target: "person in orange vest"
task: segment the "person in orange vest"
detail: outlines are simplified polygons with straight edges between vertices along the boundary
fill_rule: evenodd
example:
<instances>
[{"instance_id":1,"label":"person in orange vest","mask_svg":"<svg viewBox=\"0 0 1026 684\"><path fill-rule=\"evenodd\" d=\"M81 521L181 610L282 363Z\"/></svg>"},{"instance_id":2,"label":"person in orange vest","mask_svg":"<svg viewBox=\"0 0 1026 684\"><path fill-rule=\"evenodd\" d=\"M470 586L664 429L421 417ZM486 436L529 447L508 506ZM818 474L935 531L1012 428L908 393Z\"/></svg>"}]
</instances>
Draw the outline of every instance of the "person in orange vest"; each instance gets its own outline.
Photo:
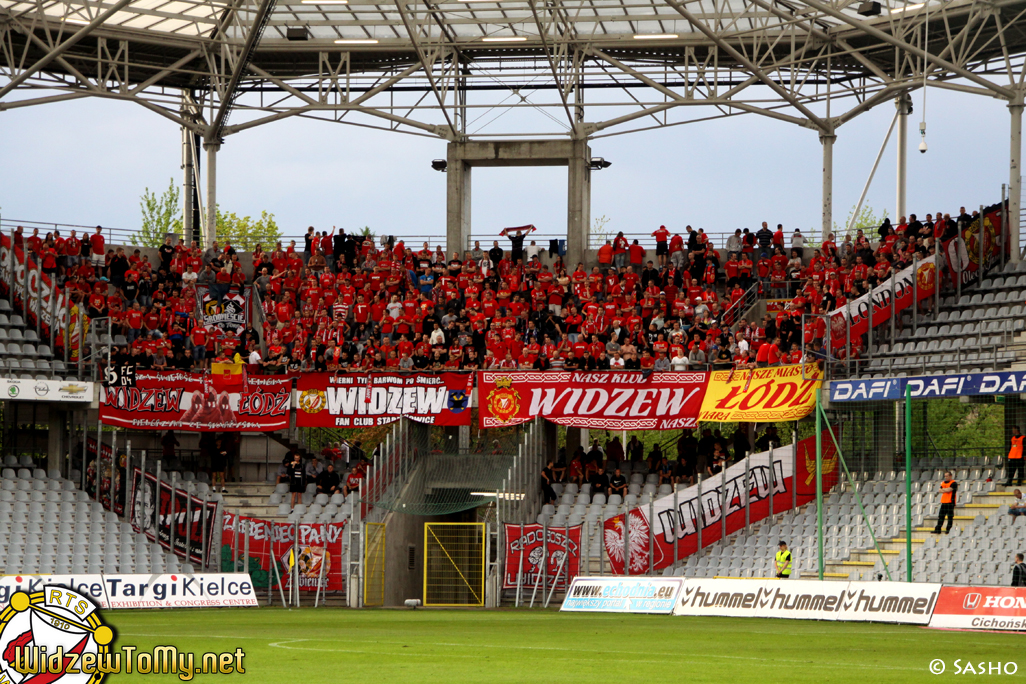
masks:
<instances>
[{"instance_id":1,"label":"person in orange vest","mask_svg":"<svg viewBox=\"0 0 1026 684\"><path fill-rule=\"evenodd\" d=\"M940 483L941 501L940 510L936 527L933 531L934 534L940 534L945 516L947 519L947 527L944 532L948 535L953 524L953 515L957 497L958 484L952 476L951 471L944 471L944 480Z\"/></svg>"},{"instance_id":2,"label":"person in orange vest","mask_svg":"<svg viewBox=\"0 0 1026 684\"><path fill-rule=\"evenodd\" d=\"M1023 443L1024 437L1021 433L1019 427L1015 426L1013 429L1013 434L1011 438L1011 446L1007 456L1006 473L1006 481L1003 486L1012 486L1015 479L1015 484L1020 486L1024 484Z\"/></svg>"}]
</instances>

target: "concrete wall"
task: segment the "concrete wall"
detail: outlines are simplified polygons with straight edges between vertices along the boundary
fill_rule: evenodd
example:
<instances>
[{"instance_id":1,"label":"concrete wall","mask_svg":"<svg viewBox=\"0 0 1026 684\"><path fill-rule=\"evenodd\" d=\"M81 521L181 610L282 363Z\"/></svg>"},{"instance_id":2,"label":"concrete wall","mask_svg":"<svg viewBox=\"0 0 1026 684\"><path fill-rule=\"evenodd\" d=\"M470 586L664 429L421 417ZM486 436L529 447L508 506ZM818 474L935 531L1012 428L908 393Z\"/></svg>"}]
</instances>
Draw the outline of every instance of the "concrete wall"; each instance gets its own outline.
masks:
<instances>
[{"instance_id":1,"label":"concrete wall","mask_svg":"<svg viewBox=\"0 0 1026 684\"><path fill-rule=\"evenodd\" d=\"M423 600L424 523L449 521L446 516L421 516L390 512L385 519L386 549L385 606L402 606L405 600L415 598ZM415 548L414 554L415 560L414 567L410 570L408 560L408 552L411 545Z\"/></svg>"}]
</instances>

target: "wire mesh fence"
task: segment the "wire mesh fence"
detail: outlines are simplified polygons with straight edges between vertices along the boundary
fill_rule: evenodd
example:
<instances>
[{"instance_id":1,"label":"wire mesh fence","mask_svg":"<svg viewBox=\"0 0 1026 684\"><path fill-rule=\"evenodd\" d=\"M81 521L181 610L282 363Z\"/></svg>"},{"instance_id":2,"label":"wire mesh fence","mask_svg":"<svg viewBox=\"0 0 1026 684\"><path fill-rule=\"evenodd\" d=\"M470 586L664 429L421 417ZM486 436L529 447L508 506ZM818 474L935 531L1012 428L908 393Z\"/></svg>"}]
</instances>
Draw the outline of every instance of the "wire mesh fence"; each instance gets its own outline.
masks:
<instances>
[{"instance_id":1,"label":"wire mesh fence","mask_svg":"<svg viewBox=\"0 0 1026 684\"><path fill-rule=\"evenodd\" d=\"M485 542L486 526L482 523L425 523L424 601L424 606L484 606L485 554Z\"/></svg>"}]
</instances>

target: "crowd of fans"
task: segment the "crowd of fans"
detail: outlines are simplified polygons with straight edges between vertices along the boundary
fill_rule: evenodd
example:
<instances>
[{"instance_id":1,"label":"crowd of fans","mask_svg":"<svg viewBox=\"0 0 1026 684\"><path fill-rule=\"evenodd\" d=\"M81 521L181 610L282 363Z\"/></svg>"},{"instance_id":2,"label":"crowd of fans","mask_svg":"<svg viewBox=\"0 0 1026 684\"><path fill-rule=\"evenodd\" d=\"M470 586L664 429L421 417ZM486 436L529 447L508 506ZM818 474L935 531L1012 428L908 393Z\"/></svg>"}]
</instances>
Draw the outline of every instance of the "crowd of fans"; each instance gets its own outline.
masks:
<instances>
[{"instance_id":1,"label":"crowd of fans","mask_svg":"<svg viewBox=\"0 0 1026 684\"><path fill-rule=\"evenodd\" d=\"M154 368L201 369L212 361L242 360L269 373L382 369L396 371L508 368L599 370L610 369L675 370L763 366L824 358L825 319L820 316L861 295L895 271L935 252L937 243L956 233L960 222L973 220L962 208L960 216L901 217L895 226L885 219L873 241L860 230L836 243L832 234L816 249L807 249L804 235L796 229L786 246L784 227L738 230L717 250L702 229L675 234L662 226L654 232L655 254L619 234L598 251L598 265L568 264L556 253L552 264L541 263L542 248L527 240L528 229L508 231L511 250L498 243L448 255L423 243L419 249L389 238L381 244L364 235L309 230L301 248L294 242L240 255L231 245L202 247L165 240L154 263L138 250L106 249L101 229L88 236L15 232L14 241L36 254L45 272L70 290L73 301L91 318L109 317L112 335L123 334L128 343L114 351L114 362ZM250 286L258 293L263 319L237 332L201 324L198 292L217 302ZM779 311L752 322L740 317L752 299L749 295L791 299ZM853 338L851 355L859 355L863 340ZM244 259L250 261L254 278L244 276Z\"/></svg>"}]
</instances>

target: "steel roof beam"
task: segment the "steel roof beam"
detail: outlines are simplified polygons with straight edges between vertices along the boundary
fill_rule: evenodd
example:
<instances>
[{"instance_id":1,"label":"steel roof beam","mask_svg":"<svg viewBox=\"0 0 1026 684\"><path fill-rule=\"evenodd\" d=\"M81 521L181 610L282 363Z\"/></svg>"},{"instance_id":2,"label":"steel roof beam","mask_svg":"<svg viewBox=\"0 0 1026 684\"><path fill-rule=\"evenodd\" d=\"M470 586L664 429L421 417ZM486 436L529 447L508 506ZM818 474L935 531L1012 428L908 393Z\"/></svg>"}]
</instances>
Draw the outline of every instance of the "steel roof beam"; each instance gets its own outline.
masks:
<instances>
[{"instance_id":1,"label":"steel roof beam","mask_svg":"<svg viewBox=\"0 0 1026 684\"><path fill-rule=\"evenodd\" d=\"M13 78L7 85L0 89L0 99L16 88L42 69L69 50L80 41L89 35L95 28L103 23L123 8L130 4L134 0L119 0L114 5L91 21L45 55L32 65Z\"/></svg>"}]
</instances>

